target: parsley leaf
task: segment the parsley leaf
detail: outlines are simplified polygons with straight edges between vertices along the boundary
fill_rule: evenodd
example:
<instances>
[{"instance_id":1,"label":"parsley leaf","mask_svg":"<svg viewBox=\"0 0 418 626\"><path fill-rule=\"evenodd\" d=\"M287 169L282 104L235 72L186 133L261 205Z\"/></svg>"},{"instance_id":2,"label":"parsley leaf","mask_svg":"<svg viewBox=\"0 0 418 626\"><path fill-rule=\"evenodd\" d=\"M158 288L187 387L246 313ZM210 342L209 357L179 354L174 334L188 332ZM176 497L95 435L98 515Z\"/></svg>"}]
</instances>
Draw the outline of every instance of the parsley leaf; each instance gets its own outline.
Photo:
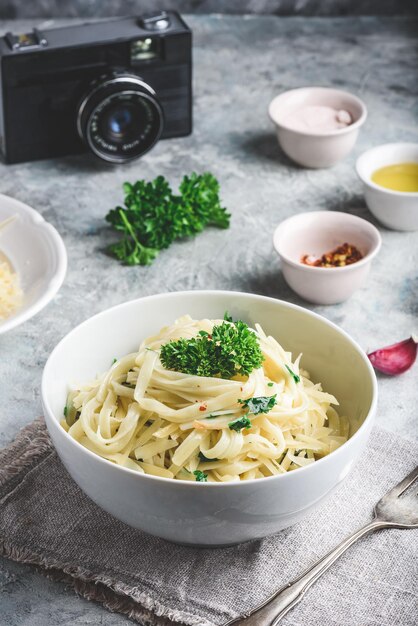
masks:
<instances>
[{"instance_id":1,"label":"parsley leaf","mask_svg":"<svg viewBox=\"0 0 418 626\"><path fill-rule=\"evenodd\" d=\"M203 472L199 470L196 470L192 473L195 475L197 483L198 482L207 482L208 475Z\"/></svg>"},{"instance_id":2,"label":"parsley leaf","mask_svg":"<svg viewBox=\"0 0 418 626\"><path fill-rule=\"evenodd\" d=\"M300 376L294 373L290 367L286 364L285 365L285 366L288 371L292 377L295 382L295 383L299 383L301 379L300 380Z\"/></svg>"},{"instance_id":3,"label":"parsley leaf","mask_svg":"<svg viewBox=\"0 0 418 626\"><path fill-rule=\"evenodd\" d=\"M106 217L107 221L113 225L117 229L125 232L124 238L118 242L110 245L109 252L118 259L128 265L150 265L159 253L158 249L145 246L139 240L134 227L129 218L126 211L120 207L109 212Z\"/></svg>"},{"instance_id":4,"label":"parsley leaf","mask_svg":"<svg viewBox=\"0 0 418 626\"><path fill-rule=\"evenodd\" d=\"M65 406L64 405L63 413L67 424L70 428L79 418L80 412L76 410L72 402L69 398L67 398L67 402Z\"/></svg>"},{"instance_id":5,"label":"parsley leaf","mask_svg":"<svg viewBox=\"0 0 418 626\"><path fill-rule=\"evenodd\" d=\"M232 323L226 321L219 325L214 325L211 334L201 331L196 337L189 339L182 338L165 344L161 347L160 358L163 365L166 369L182 372L193 375L211 377L218 376L225 379L229 379L236 375L249 375L251 371L260 367L264 358L262 354L257 336L244 322L240 321Z\"/></svg>"},{"instance_id":6,"label":"parsley leaf","mask_svg":"<svg viewBox=\"0 0 418 626\"><path fill-rule=\"evenodd\" d=\"M248 412L254 415L257 415L263 413L267 413L275 406L276 402L276 394L270 396L263 396L250 398L246 400L237 400L242 404L244 408L248 409Z\"/></svg>"},{"instance_id":7,"label":"parsley leaf","mask_svg":"<svg viewBox=\"0 0 418 626\"><path fill-rule=\"evenodd\" d=\"M273 387L274 383L272 382L268 382L270 383L267 383L268 388L269 387Z\"/></svg>"},{"instance_id":8,"label":"parsley leaf","mask_svg":"<svg viewBox=\"0 0 418 626\"><path fill-rule=\"evenodd\" d=\"M117 231L123 234L123 238L109 247L109 252L118 259L128 265L150 265L161 250L169 247L175 239L194 236L209 225L225 228L229 227L230 214L221 206L219 196L219 184L216 178L210 173L199 174L193 173L189 176L184 176L179 188L180 195L175 195L164 176L159 176L150 182L139 180L133 184L125 183L123 187L125 194L124 207L118 206L107 213L106 220Z\"/></svg>"},{"instance_id":9,"label":"parsley leaf","mask_svg":"<svg viewBox=\"0 0 418 626\"><path fill-rule=\"evenodd\" d=\"M248 429L251 428L251 421L246 415L243 416L238 418L228 423L229 430L233 430L239 432L244 428Z\"/></svg>"},{"instance_id":10,"label":"parsley leaf","mask_svg":"<svg viewBox=\"0 0 418 626\"><path fill-rule=\"evenodd\" d=\"M194 172L189 176L184 176L179 188L182 202L183 216L182 236L189 236L201 231L207 225L213 225L222 228L228 228L230 215L227 213L225 208L221 207L219 197L219 184L217 180L211 173L207 172L199 175Z\"/></svg>"}]
</instances>

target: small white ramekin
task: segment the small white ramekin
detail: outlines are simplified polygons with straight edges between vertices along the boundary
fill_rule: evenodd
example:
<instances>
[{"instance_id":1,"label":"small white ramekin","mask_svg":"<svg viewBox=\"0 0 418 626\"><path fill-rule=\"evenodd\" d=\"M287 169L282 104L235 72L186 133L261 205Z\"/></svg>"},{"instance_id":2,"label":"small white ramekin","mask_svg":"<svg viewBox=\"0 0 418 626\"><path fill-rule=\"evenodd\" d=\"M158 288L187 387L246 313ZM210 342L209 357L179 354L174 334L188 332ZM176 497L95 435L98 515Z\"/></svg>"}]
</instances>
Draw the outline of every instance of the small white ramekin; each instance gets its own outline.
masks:
<instances>
[{"instance_id":1,"label":"small white ramekin","mask_svg":"<svg viewBox=\"0 0 418 626\"><path fill-rule=\"evenodd\" d=\"M365 105L360 99L348 92L331 88L313 87L305 87L284 92L273 99L269 106L269 116L275 125L279 144L287 156L300 165L310 168L326 168L334 165L349 154L355 143L360 129L367 117L367 110ZM318 105L329 106L339 110L347 110L354 121L347 127L320 133L294 130L286 125L286 117L293 111L307 105Z\"/></svg>"},{"instance_id":2,"label":"small white ramekin","mask_svg":"<svg viewBox=\"0 0 418 626\"><path fill-rule=\"evenodd\" d=\"M370 269L372 259L377 255L381 245L381 238L377 229L364 219L347 213L331 211L314 211L295 215L281 222L276 229L273 238L274 247L281 260L282 270L285 280L296 293L309 302L328 305L343 302L364 284ZM355 246L363 253L363 258L358 262L342 267L325 268L308 266L301 262L301 258L307 254L319 257L346 242Z\"/></svg>"},{"instance_id":3,"label":"small white ramekin","mask_svg":"<svg viewBox=\"0 0 418 626\"><path fill-rule=\"evenodd\" d=\"M383 224L390 229L402 231L411 231L418 230L418 192L402 192L388 189L373 182L371 178L376 170L389 165L399 164L405 162L418 162L418 143L392 143L378 146L366 151L357 159L356 166L357 173L364 185L364 194L367 205L372 214Z\"/></svg>"}]
</instances>

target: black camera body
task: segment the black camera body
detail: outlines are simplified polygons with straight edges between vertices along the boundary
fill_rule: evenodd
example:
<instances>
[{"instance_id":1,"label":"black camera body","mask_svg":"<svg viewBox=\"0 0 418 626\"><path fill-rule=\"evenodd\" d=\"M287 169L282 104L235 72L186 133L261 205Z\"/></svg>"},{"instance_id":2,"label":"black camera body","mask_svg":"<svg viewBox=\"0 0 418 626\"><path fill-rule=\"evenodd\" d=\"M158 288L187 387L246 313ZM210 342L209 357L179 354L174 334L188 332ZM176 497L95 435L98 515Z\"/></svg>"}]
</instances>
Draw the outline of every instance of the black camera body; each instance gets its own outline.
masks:
<instances>
[{"instance_id":1,"label":"black camera body","mask_svg":"<svg viewBox=\"0 0 418 626\"><path fill-rule=\"evenodd\" d=\"M84 24L17 35L8 33L0 39L0 76L1 84L0 133L1 151L6 164L62 156L90 150L104 160L115 163L128 161L145 153L161 138L170 138L188 135L192 131L191 32L177 12L164 12Z\"/></svg>"}]
</instances>

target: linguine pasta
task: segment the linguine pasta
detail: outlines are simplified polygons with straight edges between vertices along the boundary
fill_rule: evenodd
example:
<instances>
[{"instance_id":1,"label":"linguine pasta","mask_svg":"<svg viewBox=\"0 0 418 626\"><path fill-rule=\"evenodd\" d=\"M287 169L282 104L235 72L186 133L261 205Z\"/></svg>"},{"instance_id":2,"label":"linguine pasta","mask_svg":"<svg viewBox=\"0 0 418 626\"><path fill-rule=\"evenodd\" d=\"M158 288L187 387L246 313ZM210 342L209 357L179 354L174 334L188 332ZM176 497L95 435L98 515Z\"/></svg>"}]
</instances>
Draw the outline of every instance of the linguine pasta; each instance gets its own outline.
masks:
<instances>
[{"instance_id":1,"label":"linguine pasta","mask_svg":"<svg viewBox=\"0 0 418 626\"><path fill-rule=\"evenodd\" d=\"M261 367L244 376L235 376L232 380L191 375L163 368L159 355L160 347L170 341L194 337L202 330L209 333L219 321L195 320L186 315L143 342L138 350L115 361L109 370L93 381L70 392L62 425L74 439L93 452L121 466L156 476L182 480L220 482L256 479L284 473L312 463L336 449L347 440L349 433L348 419L339 416L331 405L338 405L336 398L322 390L320 383L313 384L306 371L300 369L300 355L293 361L290 353L285 351L273 337L265 335L259 324L255 329L264 359ZM267 412L252 415L245 407L244 400L275 395L275 405ZM247 414L251 427L235 430L230 423Z\"/></svg>"}]
</instances>

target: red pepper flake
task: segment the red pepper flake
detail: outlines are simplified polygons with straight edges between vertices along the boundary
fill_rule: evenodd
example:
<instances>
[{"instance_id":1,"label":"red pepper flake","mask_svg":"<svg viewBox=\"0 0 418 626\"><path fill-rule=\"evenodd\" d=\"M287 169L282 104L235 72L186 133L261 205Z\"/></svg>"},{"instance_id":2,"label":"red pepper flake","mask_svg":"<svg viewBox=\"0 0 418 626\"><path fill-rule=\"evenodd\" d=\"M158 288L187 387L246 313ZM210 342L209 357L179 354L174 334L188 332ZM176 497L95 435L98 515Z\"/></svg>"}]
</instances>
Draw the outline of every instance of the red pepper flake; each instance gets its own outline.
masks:
<instances>
[{"instance_id":1,"label":"red pepper flake","mask_svg":"<svg viewBox=\"0 0 418 626\"><path fill-rule=\"evenodd\" d=\"M207 404L203 404L199 407L199 411L206 411L207 409Z\"/></svg>"},{"instance_id":2,"label":"red pepper flake","mask_svg":"<svg viewBox=\"0 0 418 626\"><path fill-rule=\"evenodd\" d=\"M301 263L313 267L343 267L357 262L363 258L363 255L355 245L345 243L333 250L324 254L318 259L317 259L311 255L306 254L301 257Z\"/></svg>"}]
</instances>

